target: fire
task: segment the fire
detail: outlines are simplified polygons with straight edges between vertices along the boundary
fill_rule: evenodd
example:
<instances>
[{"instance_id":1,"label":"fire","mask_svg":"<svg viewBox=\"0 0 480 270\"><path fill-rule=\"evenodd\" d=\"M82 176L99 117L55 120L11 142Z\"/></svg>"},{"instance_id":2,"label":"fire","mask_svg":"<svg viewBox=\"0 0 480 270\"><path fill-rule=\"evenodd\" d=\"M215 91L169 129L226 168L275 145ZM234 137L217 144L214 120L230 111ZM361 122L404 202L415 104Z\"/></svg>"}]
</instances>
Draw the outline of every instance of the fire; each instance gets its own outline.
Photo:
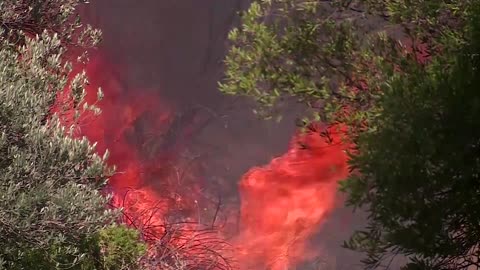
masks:
<instances>
[{"instance_id":1,"label":"fire","mask_svg":"<svg viewBox=\"0 0 480 270\"><path fill-rule=\"evenodd\" d=\"M157 91L146 89L130 89L121 83L122 70L117 70L106 61L101 54L94 54L86 66L77 66L72 73L72 77L81 70L85 68L89 81L86 90L86 102L91 105L96 103L98 86L103 89L104 98L96 104L103 111L100 115L96 116L86 112L76 124L77 128L75 136L85 136L97 144L97 150L102 154L108 149L110 163L116 165L117 173L111 177L107 191L113 193L112 206L124 208L123 222L139 229L142 233L144 240L151 244L150 257L146 262L152 269L168 269L181 262L190 265L223 265L227 262L212 262L215 254L210 254L208 250L219 252L226 248L221 237L212 228L214 224L207 226L201 222L200 215L207 211L201 189L202 184L199 165L189 159L179 157L183 150L183 140L194 130L195 118L178 124L178 117L173 106L159 96ZM70 105L67 98L71 90L67 88L59 96L53 110L58 112L61 106ZM61 116L65 125L74 122L72 110Z\"/></svg>"},{"instance_id":2,"label":"fire","mask_svg":"<svg viewBox=\"0 0 480 270\"><path fill-rule=\"evenodd\" d=\"M337 182L347 175L346 156L337 131L333 128L324 129L329 136L321 136L313 128L306 134L296 134L287 153L271 161L270 165L251 169L240 181L241 213L240 229L232 242L234 249L230 248L225 239L227 228L220 230L214 225L218 209L207 200L202 181L201 164L180 158L185 141L195 132L195 116L189 117L180 124L174 107L160 96L157 91L146 89L130 89L121 83L122 70L117 70L106 61L101 54L95 54L85 68L90 82L87 88L87 103L92 104L96 102L98 86L104 90L104 97L97 105L103 112L95 117L89 114L83 117L78 127L77 135L86 136L93 142L97 142L97 149L101 154L108 149L110 153L109 161L117 167L117 173L110 179L108 189L114 195L112 203L115 207L123 207L125 215L124 222L139 229L151 246L146 264L154 269L171 269L181 261L183 269L266 269L280 270L310 258L314 252L308 252L307 243L310 236L316 232L334 206ZM64 121L72 121L72 115L65 115ZM214 214L213 221L201 222ZM235 211L226 208L226 215ZM61 94L58 99L60 105L62 99ZM63 94L69 93L68 87ZM83 67L77 67L76 73Z\"/></svg>"},{"instance_id":3,"label":"fire","mask_svg":"<svg viewBox=\"0 0 480 270\"><path fill-rule=\"evenodd\" d=\"M242 202L241 213L243 227L238 239L242 248L246 269L270 269L275 270L285 269L314 255L306 249L306 242L310 236L316 232L327 215L334 207L335 196L338 181L346 177L348 173L347 158L337 130L329 127L328 138L319 136L319 132L311 131L306 134L299 134L292 140L290 148L286 154L273 160L266 166L252 169L244 176L240 184L240 189Z\"/></svg>"}]
</instances>

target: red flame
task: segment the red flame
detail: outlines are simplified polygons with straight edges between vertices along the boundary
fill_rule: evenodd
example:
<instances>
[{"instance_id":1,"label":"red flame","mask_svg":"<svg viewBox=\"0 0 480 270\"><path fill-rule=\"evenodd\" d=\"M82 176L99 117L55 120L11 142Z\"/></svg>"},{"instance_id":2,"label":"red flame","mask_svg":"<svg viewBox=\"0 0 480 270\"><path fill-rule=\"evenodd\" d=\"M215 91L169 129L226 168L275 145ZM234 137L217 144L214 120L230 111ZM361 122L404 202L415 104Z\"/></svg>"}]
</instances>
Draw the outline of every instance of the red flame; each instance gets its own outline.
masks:
<instances>
[{"instance_id":1,"label":"red flame","mask_svg":"<svg viewBox=\"0 0 480 270\"><path fill-rule=\"evenodd\" d=\"M242 202L242 215L243 228L238 239L243 249L244 261L248 261L247 269L284 269L288 266L292 266L314 254L306 250L306 240L316 232L328 213L333 209L338 181L347 176L348 170L346 163L347 159L337 131L330 127L327 138L319 136L318 132L310 132L304 135L300 134L292 140L289 151L281 157L275 159L267 166L253 169L244 176L241 182L240 187Z\"/></svg>"},{"instance_id":2,"label":"red flame","mask_svg":"<svg viewBox=\"0 0 480 270\"><path fill-rule=\"evenodd\" d=\"M103 112L98 116L93 116L91 112L84 114L79 123L77 135L87 136L91 141L97 143L97 149L102 155L108 148L110 155L109 161L117 167L117 173L109 180L109 189L113 191L115 196L114 202L125 208L127 212L140 212L150 207L155 208L159 219L173 209L193 207L196 192L190 192L188 203L176 192L181 183L175 176L175 169L185 165L177 163L174 168L172 163L178 157L174 154L180 147L179 142L175 137L169 136L170 129L173 124L174 116L173 108L161 99L156 92L142 89L131 90L122 85L117 75L113 73L113 67L109 66L102 56L97 54L89 62L85 68L89 81L86 87L87 93L86 100L88 104L96 103L98 86L102 88L105 93L103 98L97 105ZM188 188L182 187L185 192L197 189L197 183L189 183ZM69 93L70 89L66 89L58 100L64 100ZM63 120L67 122L72 121L72 115L65 115ZM73 75L83 67L79 67L73 71Z\"/></svg>"},{"instance_id":3,"label":"red flame","mask_svg":"<svg viewBox=\"0 0 480 270\"><path fill-rule=\"evenodd\" d=\"M113 204L117 207L124 207L126 215L124 222L140 229L146 239L152 243L164 241L167 228L166 220L174 216L174 222L181 223L184 229L173 241L173 245L185 247L187 239L195 238L196 252L200 249L222 253L224 245L220 246L195 228L191 224L198 224L202 215L208 215L207 208L199 207L203 199L200 169L179 158L184 141L195 129L187 124L172 134L172 129L177 128L175 121L175 109L156 92L145 89L129 89L121 83L119 76L98 53L87 63L86 70L90 83L87 87L87 101L90 105L95 102L98 86L104 90L104 99L97 104L103 113L94 118L89 114L83 117L77 135L87 136L91 141L98 143L97 148L100 152L110 151L109 161L117 166L117 173L110 180L108 189L114 193ZM318 132L311 130L306 134L297 134L292 141L289 151L266 166L252 169L242 179L240 184L241 210L241 228L233 243L237 248L235 259L241 264L233 268L250 269L283 269L309 258L313 253L307 251L307 240L317 230L334 206L337 182L347 175L346 156L337 131L331 128L325 129L329 135L321 137ZM164 252L156 249L150 253L158 259L168 257ZM193 265L204 263L205 257L188 262ZM68 92L67 88L59 98L59 103ZM70 122L73 116L67 115L63 119ZM215 243L216 247L211 247L209 243Z\"/></svg>"}]
</instances>

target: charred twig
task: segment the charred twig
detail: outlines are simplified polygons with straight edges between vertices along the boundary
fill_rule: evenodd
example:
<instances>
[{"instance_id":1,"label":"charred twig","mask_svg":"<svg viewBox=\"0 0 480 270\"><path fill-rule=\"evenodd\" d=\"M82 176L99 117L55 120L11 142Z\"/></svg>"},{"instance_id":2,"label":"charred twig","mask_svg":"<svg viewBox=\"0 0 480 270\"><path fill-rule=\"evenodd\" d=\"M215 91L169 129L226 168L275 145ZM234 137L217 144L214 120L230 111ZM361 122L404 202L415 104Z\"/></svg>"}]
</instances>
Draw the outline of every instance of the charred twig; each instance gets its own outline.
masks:
<instances>
[{"instance_id":1,"label":"charred twig","mask_svg":"<svg viewBox=\"0 0 480 270\"><path fill-rule=\"evenodd\" d=\"M188 220L169 220L159 208L160 202L157 203L149 209L143 209L137 213L130 211L124 211L125 220L132 226L138 229L141 233L143 238L149 245L149 254L143 260L143 264L151 269L194 270L228 270L233 269L232 260L229 256L231 251L231 247L224 239L219 236L215 223L220 210L221 200L219 200L213 222L207 226ZM120 204L128 207L132 207L131 203L125 201ZM128 196L124 195L124 200L128 200Z\"/></svg>"}]
</instances>

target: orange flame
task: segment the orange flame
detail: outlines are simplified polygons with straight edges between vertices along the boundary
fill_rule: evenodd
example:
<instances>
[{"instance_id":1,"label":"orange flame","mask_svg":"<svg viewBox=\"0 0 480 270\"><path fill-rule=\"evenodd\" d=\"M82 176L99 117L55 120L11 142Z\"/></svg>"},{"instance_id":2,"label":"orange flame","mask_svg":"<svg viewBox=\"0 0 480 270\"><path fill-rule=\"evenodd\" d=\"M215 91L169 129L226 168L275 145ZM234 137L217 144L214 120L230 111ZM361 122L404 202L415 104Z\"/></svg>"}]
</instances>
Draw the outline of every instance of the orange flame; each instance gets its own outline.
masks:
<instances>
[{"instance_id":1,"label":"orange flame","mask_svg":"<svg viewBox=\"0 0 480 270\"><path fill-rule=\"evenodd\" d=\"M168 246L169 253L173 246L178 249L193 246L185 255L184 259L192 268L211 263L211 257L218 255L226 260L220 266L207 269L263 269L282 270L312 257L313 253L307 251L307 239L317 231L329 212L333 209L337 182L348 174L347 160L338 130L331 128L325 129L329 135L321 137L314 127L306 134L297 134L292 141L289 151L266 166L252 169L242 179L240 184L241 210L241 229L233 242L238 252L234 256L239 266L226 263L228 252L221 232L213 232L199 225L200 216L208 213L200 212L202 182L197 169L178 158L182 143L178 138L195 130L188 126L182 128L178 136L167 136L173 127L175 119L174 108L153 91L138 89L134 91L125 87L101 55L97 53L85 67L90 83L87 87L87 103L95 103L97 88L101 86L106 96L98 105L102 111L101 115L94 118L89 114L85 115L79 125L78 135L86 136L92 141L98 143L97 149L102 154L107 148L110 152L109 162L116 165L118 173L110 179L108 188L114 195L112 203L115 207L123 207L125 214L124 222L139 229L152 245L150 253L152 260L169 260L173 255L158 249L158 243ZM69 93L68 87L58 98L58 106ZM170 224L178 224L172 233L165 237ZM63 121L72 121L72 115L66 114ZM153 269L166 269L160 264ZM179 169L183 170L182 177L177 173Z\"/></svg>"},{"instance_id":2,"label":"orange flame","mask_svg":"<svg viewBox=\"0 0 480 270\"><path fill-rule=\"evenodd\" d=\"M337 130L329 127L329 139L319 136L318 132L310 132L306 134L299 134L293 139L289 150L286 154L271 161L268 166L251 169L243 178L240 185L242 203L241 212L243 228L238 238L241 247L245 269L263 269L282 270L308 259L315 254L306 251L306 240L317 231L329 212L333 209L337 185L338 181L347 176L348 172L346 155Z\"/></svg>"}]
</instances>

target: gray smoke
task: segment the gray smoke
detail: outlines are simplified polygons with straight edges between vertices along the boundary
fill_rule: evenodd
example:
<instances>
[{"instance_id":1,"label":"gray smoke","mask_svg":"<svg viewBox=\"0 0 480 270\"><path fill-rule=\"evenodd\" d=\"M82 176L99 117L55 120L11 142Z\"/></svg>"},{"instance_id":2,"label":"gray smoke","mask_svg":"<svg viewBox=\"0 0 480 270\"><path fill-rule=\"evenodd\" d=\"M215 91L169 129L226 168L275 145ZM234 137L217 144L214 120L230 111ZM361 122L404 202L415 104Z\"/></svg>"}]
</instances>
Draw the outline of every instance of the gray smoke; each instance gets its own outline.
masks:
<instances>
[{"instance_id":1,"label":"gray smoke","mask_svg":"<svg viewBox=\"0 0 480 270\"><path fill-rule=\"evenodd\" d=\"M92 23L103 31L104 40L101 48L107 55L109 61L126 67L128 76L121 79L128 89L154 89L176 106L179 114L187 114L193 110L199 111L208 119L191 140L189 146L192 155L201 155L207 166L207 177L213 181L225 181L229 184L218 191L227 199L236 201L236 184L244 173L252 167L267 163L271 158L284 152L295 129L295 118L302 113L303 107L293 104L284 112L285 118L279 123L257 119L252 112L252 104L246 99L223 96L217 89L217 81L222 77L222 63L226 48L226 37L230 28L238 23L237 11L247 8L249 0L139 0L95 1L88 10L86 15ZM358 257L339 247L351 232L353 227L358 221L351 219L350 209L337 209L314 241L323 248L327 258L317 268L303 267L301 269L357 269L353 266L358 263Z\"/></svg>"}]
</instances>

